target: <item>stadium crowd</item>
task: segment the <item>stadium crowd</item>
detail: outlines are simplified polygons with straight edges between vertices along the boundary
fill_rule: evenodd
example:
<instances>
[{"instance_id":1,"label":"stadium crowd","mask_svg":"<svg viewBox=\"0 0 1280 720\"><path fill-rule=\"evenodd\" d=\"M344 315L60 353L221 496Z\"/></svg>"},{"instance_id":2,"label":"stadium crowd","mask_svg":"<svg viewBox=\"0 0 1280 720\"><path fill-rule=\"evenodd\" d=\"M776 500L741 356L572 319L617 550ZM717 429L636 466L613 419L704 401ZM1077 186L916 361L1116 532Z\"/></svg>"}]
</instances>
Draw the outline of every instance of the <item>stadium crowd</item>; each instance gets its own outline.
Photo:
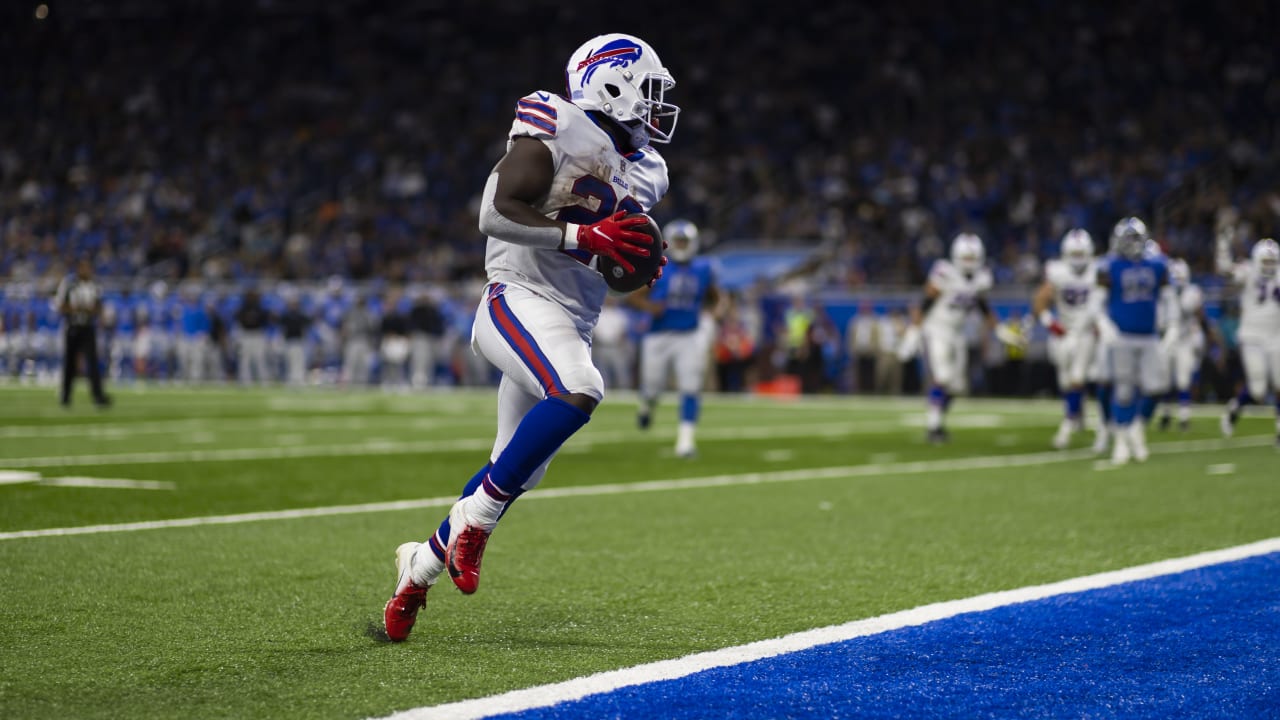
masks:
<instances>
[{"instance_id":1,"label":"stadium crowd","mask_svg":"<svg viewBox=\"0 0 1280 720\"><path fill-rule=\"evenodd\" d=\"M425 0L371 6L354 0L317 6L301 1L172 2L56 4L44 20L10 10L0 28L3 63L0 111L0 275L5 285L8 357L58 321L17 309L45 297L80 255L116 290L107 297L117 372L182 378L184 338L205 335L221 360L202 361L202 378L245 368L238 317L249 284L267 288L262 330L272 378L287 378L286 331L306 341L308 371L343 377L344 337L363 336L380 349L389 307L407 313L425 297L442 313L440 347L463 346L483 251L474 210L517 98L535 87L556 91L559 78L534 73L606 24L633 21L630 8L602 8L594 18L555 4L498 2L473 10ZM828 4L801 13L788 6L743 7L722 0L654 9L645 30L679 80L676 95L684 110L671 159L672 192L659 210L662 218L687 217L702 226L707 240L823 245L831 254L812 282L843 292L889 283L915 286L954 233L965 228L983 236L999 285L1030 288L1067 227L1084 226L1102 238L1118 215L1147 214L1166 249L1208 272L1213 228L1225 206L1235 208L1243 244L1279 226L1280 51L1269 31L1280 24L1280 10L1264 0L1241 0L1228 10L1193 2L973 3L959 22L942 0ZM763 293L740 295L744 329L724 345L727 364L740 365L747 344L767 375L798 352L755 302ZM851 389L832 366L849 367L848 328L830 321L813 344L825 348L824 386ZM310 319L302 335L282 322L292 298ZM453 351L441 377L478 382ZM380 378L379 350L364 365L355 351L356 374ZM372 314L345 336L341 330L361 308ZM280 281L322 289L276 291ZM426 381L406 364L406 382ZM322 287L332 275L342 290Z\"/></svg>"}]
</instances>

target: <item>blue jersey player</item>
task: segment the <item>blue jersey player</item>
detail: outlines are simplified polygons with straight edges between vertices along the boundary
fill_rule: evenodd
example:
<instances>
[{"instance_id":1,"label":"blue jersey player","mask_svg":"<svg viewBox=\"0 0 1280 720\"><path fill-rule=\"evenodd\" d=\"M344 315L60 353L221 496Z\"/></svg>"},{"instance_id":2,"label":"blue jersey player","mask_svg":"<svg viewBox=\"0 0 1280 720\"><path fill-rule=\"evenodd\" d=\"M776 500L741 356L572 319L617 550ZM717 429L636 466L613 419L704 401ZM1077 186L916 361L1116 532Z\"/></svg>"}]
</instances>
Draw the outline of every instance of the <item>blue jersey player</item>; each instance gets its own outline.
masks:
<instances>
[{"instance_id":1,"label":"blue jersey player","mask_svg":"<svg viewBox=\"0 0 1280 720\"><path fill-rule=\"evenodd\" d=\"M709 258L697 256L698 228L687 220L676 220L668 224L662 236L669 244L667 255L670 261L663 275L647 293L642 290L628 296L628 303L650 314L653 318L641 345L641 379L637 420L641 429L648 429L659 394L665 387L672 370L680 399L680 415L675 452L678 457L691 458L696 454L695 429L700 413L700 394L714 332L714 308L710 318L706 317L705 309L717 307L721 297L717 285L714 264Z\"/></svg>"},{"instance_id":2,"label":"blue jersey player","mask_svg":"<svg viewBox=\"0 0 1280 720\"><path fill-rule=\"evenodd\" d=\"M1116 252L1101 269L1099 283L1108 288L1106 314L1118 333L1108 347L1113 386L1112 411L1115 427L1112 460L1116 464L1126 464L1131 458L1142 462L1148 457L1144 423L1135 420L1143 394L1152 398L1166 389L1166 368L1160 354L1157 312L1162 289L1170 279L1165 257L1145 252L1150 237L1145 225L1139 218L1129 217L1120 221L1113 230L1112 242Z\"/></svg>"}]
</instances>

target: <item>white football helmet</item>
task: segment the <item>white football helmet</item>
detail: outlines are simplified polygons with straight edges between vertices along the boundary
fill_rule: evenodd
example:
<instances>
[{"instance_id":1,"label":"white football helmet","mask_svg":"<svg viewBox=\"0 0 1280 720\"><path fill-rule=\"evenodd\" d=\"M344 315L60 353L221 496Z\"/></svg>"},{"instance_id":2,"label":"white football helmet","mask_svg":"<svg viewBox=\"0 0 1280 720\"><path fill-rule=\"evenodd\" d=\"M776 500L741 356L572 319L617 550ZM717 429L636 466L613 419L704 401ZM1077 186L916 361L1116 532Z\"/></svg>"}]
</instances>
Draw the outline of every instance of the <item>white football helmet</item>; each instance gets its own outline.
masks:
<instances>
[{"instance_id":1,"label":"white football helmet","mask_svg":"<svg viewBox=\"0 0 1280 720\"><path fill-rule=\"evenodd\" d=\"M956 236L952 242L950 252L951 262L964 273L971 274L976 272L983 267L985 260L985 251L982 241L977 235L970 233L963 233Z\"/></svg>"},{"instance_id":2,"label":"white football helmet","mask_svg":"<svg viewBox=\"0 0 1280 720\"><path fill-rule=\"evenodd\" d=\"M699 233L697 226L688 220L678 219L668 223L663 231L663 237L669 246L666 253L671 259L677 262L688 262L697 254L699 247L698 241Z\"/></svg>"},{"instance_id":3,"label":"white football helmet","mask_svg":"<svg viewBox=\"0 0 1280 720\"><path fill-rule=\"evenodd\" d=\"M1147 250L1147 242L1151 238L1144 222L1138 218L1130 216L1123 219L1116 224L1113 230L1111 238L1111 252L1135 259L1141 258Z\"/></svg>"},{"instance_id":4,"label":"white football helmet","mask_svg":"<svg viewBox=\"0 0 1280 720\"><path fill-rule=\"evenodd\" d=\"M573 53L566 68L566 85L571 102L584 110L598 111L634 130L643 130L648 142L669 143L674 131L680 107L665 101L665 92L675 86L675 80L649 45L635 36L614 33L598 36L586 42Z\"/></svg>"},{"instance_id":5,"label":"white football helmet","mask_svg":"<svg viewBox=\"0 0 1280 720\"><path fill-rule=\"evenodd\" d=\"M1066 233L1061 244L1061 258L1078 273L1084 272L1092 263L1094 259L1094 245L1090 234L1085 229L1075 228Z\"/></svg>"},{"instance_id":6,"label":"white football helmet","mask_svg":"<svg viewBox=\"0 0 1280 720\"><path fill-rule=\"evenodd\" d=\"M1267 238L1258 240L1251 251L1251 258L1257 272L1264 277L1275 277L1280 263L1280 245L1273 239Z\"/></svg>"},{"instance_id":7,"label":"white football helmet","mask_svg":"<svg viewBox=\"0 0 1280 720\"><path fill-rule=\"evenodd\" d=\"M1170 281L1175 287L1184 287L1190 284L1191 274L1188 264L1184 259L1171 259L1168 265Z\"/></svg>"}]
</instances>

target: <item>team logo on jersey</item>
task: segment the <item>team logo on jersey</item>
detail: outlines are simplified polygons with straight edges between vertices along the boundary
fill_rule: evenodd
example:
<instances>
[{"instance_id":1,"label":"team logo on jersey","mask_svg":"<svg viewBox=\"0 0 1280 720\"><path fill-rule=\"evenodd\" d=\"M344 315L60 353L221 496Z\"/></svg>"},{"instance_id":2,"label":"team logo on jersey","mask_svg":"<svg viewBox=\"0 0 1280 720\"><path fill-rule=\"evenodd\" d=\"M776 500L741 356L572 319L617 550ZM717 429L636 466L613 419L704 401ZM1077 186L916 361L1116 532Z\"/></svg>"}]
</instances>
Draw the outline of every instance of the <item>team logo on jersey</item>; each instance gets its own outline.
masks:
<instances>
[{"instance_id":1,"label":"team logo on jersey","mask_svg":"<svg viewBox=\"0 0 1280 720\"><path fill-rule=\"evenodd\" d=\"M597 69L602 66L615 67L626 67L639 60L644 50L633 41L625 39L619 39L602 46L599 50L591 51L587 58L579 62L577 69L580 73L586 68L581 80L581 84L586 84Z\"/></svg>"}]
</instances>

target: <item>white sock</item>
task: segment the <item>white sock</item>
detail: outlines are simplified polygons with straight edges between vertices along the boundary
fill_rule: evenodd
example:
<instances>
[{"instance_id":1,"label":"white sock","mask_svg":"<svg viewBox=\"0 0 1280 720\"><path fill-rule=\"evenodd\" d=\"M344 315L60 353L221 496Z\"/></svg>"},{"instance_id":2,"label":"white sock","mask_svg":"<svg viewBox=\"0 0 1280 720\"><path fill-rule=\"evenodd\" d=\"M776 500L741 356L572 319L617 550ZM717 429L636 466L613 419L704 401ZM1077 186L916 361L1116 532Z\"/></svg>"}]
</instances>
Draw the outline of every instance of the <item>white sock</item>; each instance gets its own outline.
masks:
<instances>
[{"instance_id":1,"label":"white sock","mask_svg":"<svg viewBox=\"0 0 1280 720\"><path fill-rule=\"evenodd\" d=\"M941 408L936 406L930 405L927 410L927 428L930 430L936 430L941 428L943 416Z\"/></svg>"},{"instance_id":2,"label":"white sock","mask_svg":"<svg viewBox=\"0 0 1280 720\"><path fill-rule=\"evenodd\" d=\"M424 543L419 546L412 559L410 571L410 578L413 583L420 586L429 586L434 584L445 568L444 563L435 554L428 543Z\"/></svg>"},{"instance_id":3,"label":"white sock","mask_svg":"<svg viewBox=\"0 0 1280 720\"><path fill-rule=\"evenodd\" d=\"M463 500L463 513L468 525L477 525L490 528L495 525L506 507L507 503L494 498L486 492L482 486L475 491L472 495Z\"/></svg>"},{"instance_id":4,"label":"white sock","mask_svg":"<svg viewBox=\"0 0 1280 720\"><path fill-rule=\"evenodd\" d=\"M678 452L690 451L694 449L695 445L694 437L695 429L695 423L688 421L681 421L678 427L677 441L676 446Z\"/></svg>"}]
</instances>

